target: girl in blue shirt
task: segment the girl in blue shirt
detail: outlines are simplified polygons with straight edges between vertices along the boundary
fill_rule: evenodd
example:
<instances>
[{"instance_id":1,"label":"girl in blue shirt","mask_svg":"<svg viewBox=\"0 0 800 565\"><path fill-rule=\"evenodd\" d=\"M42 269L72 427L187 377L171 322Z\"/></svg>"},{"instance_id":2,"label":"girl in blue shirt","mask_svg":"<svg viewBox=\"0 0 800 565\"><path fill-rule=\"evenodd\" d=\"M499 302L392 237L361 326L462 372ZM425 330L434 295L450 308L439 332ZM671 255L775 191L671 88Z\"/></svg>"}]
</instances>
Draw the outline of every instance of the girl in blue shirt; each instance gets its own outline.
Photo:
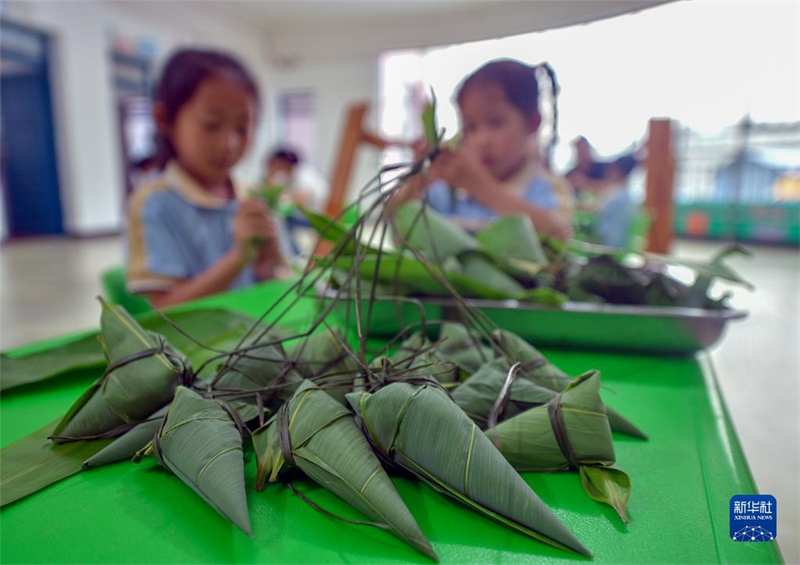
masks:
<instances>
[{"instance_id":1,"label":"girl in blue shirt","mask_svg":"<svg viewBox=\"0 0 800 565\"><path fill-rule=\"evenodd\" d=\"M553 97L553 115L555 123L557 116L555 104L558 88L554 73L547 63L533 67L515 60L503 59L488 63L466 78L459 87L456 97L462 123L461 140L458 149L443 149L430 167L426 186L421 180L410 183L392 199L391 208L410 198L419 198L425 190L430 205L440 212L457 218L467 227L478 226L497 216L522 213L530 217L537 231L543 235L567 238L571 235L572 195L567 184L550 174L540 158L537 138L541 121L539 106L539 73L549 78Z\"/></svg>"},{"instance_id":2,"label":"girl in blue shirt","mask_svg":"<svg viewBox=\"0 0 800 565\"><path fill-rule=\"evenodd\" d=\"M248 71L232 57L215 51L180 50L167 61L155 91L154 115L159 135L158 160L162 173L155 181L138 189L129 202L127 240L127 277L130 291L145 293L154 306L162 307L275 277L284 266L276 226L265 203L254 199L238 202L230 171L244 155L251 140L259 104L258 87Z\"/></svg>"}]
</instances>

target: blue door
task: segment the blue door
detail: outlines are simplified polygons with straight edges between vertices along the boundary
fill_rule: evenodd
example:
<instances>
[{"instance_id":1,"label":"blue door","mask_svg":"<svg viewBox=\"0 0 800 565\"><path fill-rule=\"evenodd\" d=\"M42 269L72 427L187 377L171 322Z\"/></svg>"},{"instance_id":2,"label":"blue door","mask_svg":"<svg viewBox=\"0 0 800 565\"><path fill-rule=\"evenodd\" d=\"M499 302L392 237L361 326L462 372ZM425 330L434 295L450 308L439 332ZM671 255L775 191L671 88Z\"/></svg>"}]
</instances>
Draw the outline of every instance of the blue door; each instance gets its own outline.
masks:
<instances>
[{"instance_id":1,"label":"blue door","mask_svg":"<svg viewBox=\"0 0 800 565\"><path fill-rule=\"evenodd\" d=\"M48 74L48 42L45 35L0 21L0 60L0 115L1 119L3 183L8 230L10 237L64 233Z\"/></svg>"}]
</instances>

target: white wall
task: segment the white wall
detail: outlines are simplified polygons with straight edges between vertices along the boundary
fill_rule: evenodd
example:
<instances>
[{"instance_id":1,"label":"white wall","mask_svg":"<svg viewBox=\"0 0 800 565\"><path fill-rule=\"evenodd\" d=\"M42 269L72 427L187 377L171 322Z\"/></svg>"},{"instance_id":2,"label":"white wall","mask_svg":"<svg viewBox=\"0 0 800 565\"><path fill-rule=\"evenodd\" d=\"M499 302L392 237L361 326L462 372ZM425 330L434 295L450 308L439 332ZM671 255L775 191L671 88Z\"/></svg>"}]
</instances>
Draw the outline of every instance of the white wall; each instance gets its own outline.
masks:
<instances>
[{"instance_id":1,"label":"white wall","mask_svg":"<svg viewBox=\"0 0 800 565\"><path fill-rule=\"evenodd\" d=\"M365 100L370 102L371 110L367 117L367 126L377 131L377 58L368 56L353 56L332 61L328 60L321 62L312 61L295 67L281 64L271 72L270 97L271 111L268 117L271 126L275 126L277 115L277 99L281 91L297 89L310 89L315 95L317 121L316 160L313 164L329 180L333 172L346 111L351 104ZM351 194L375 174L381 157L377 150L365 148L359 151L351 177Z\"/></svg>"},{"instance_id":2,"label":"white wall","mask_svg":"<svg viewBox=\"0 0 800 565\"><path fill-rule=\"evenodd\" d=\"M4 4L4 17L11 21L48 33L54 41L52 86L61 184L66 228L69 233L84 235L119 230L122 224L123 194L120 139L111 80L108 33L110 29L126 37L149 36L156 42L160 58L177 46L186 44L212 46L226 49L238 54L247 62L262 84L268 83L263 36L256 27L212 6L193 3L66 2L12 2ZM237 173L252 178L256 176L260 157L267 144L267 127L259 132L253 152L241 165Z\"/></svg>"}]
</instances>

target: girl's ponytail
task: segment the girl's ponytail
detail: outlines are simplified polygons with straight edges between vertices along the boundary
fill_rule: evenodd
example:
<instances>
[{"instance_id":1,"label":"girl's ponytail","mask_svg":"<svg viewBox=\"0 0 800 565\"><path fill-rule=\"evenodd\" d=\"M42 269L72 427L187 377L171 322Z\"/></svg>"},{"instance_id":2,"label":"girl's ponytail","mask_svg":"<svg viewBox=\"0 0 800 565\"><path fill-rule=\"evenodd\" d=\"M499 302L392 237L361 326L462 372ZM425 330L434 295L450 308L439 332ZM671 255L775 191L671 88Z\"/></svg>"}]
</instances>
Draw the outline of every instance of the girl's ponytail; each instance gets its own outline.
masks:
<instances>
[{"instance_id":1,"label":"girl's ponytail","mask_svg":"<svg viewBox=\"0 0 800 565\"><path fill-rule=\"evenodd\" d=\"M558 112L557 99L560 91L560 87L554 69L546 62L542 62L534 67L535 74L543 74L548 78L551 95L552 125L552 137L545 150L544 158L546 167L550 170L552 161L552 155L556 144L558 140Z\"/></svg>"}]
</instances>

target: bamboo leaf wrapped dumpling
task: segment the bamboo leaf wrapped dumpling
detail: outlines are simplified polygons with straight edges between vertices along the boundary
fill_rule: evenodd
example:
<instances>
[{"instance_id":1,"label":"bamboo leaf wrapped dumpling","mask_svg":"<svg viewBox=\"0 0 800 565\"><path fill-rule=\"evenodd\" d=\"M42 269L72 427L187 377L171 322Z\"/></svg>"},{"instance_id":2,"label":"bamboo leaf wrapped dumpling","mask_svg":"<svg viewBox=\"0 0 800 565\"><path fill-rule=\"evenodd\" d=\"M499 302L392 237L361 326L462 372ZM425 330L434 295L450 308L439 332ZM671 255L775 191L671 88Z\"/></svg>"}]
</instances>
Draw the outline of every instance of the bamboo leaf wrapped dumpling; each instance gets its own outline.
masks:
<instances>
[{"instance_id":1,"label":"bamboo leaf wrapped dumpling","mask_svg":"<svg viewBox=\"0 0 800 565\"><path fill-rule=\"evenodd\" d=\"M541 386L557 392L564 391L574 380L555 365L547 361L544 355L533 346L514 333L504 330L495 330L494 336L501 350L505 352L510 364L521 362L521 375L526 378ZM608 419L613 431L626 434L642 439L648 439L647 435L631 422L610 408L606 407Z\"/></svg>"},{"instance_id":2,"label":"bamboo leaf wrapped dumpling","mask_svg":"<svg viewBox=\"0 0 800 565\"><path fill-rule=\"evenodd\" d=\"M502 359L497 359L482 366L451 393L454 402L471 418L482 428L486 427L491 413L498 399L501 394L509 372L508 364ZM502 414L502 419L507 419L534 407L543 405L550 401L557 393L549 389L541 387L526 379L516 379L511 386L508 395L508 404Z\"/></svg>"},{"instance_id":3,"label":"bamboo leaf wrapped dumpling","mask_svg":"<svg viewBox=\"0 0 800 565\"><path fill-rule=\"evenodd\" d=\"M458 368L455 364L444 359L439 354L439 349L434 347L426 336L421 332L415 332L402 342L395 353L387 360L393 374L401 373L407 375L415 373L427 376L441 383L451 383L456 381L458 377ZM379 357L372 361L373 367L381 363L383 358Z\"/></svg>"},{"instance_id":4,"label":"bamboo leaf wrapped dumpling","mask_svg":"<svg viewBox=\"0 0 800 565\"><path fill-rule=\"evenodd\" d=\"M599 395L600 379L599 371L590 371L575 380L565 391L554 396L546 405L530 409L502 422L485 432L488 438L495 444L506 459L519 471L554 471L572 469L580 471L584 488L591 497L614 507L622 519L627 523L626 506L630 491L630 479L622 470L609 468L615 463L614 446L605 407Z\"/></svg>"},{"instance_id":5,"label":"bamboo leaf wrapped dumpling","mask_svg":"<svg viewBox=\"0 0 800 565\"><path fill-rule=\"evenodd\" d=\"M303 380L302 376L296 371L278 340L268 334L259 339L251 338L246 341L240 352L231 354L216 376L211 380L210 387L219 393L230 391L253 391L252 397L240 396L234 407L245 422L258 416L259 411L257 395L261 398L261 402L265 407L273 410L280 406L284 400L290 397Z\"/></svg>"},{"instance_id":6,"label":"bamboo leaf wrapped dumpling","mask_svg":"<svg viewBox=\"0 0 800 565\"><path fill-rule=\"evenodd\" d=\"M152 440L156 431L168 410L169 406L165 406L115 440L103 449L82 463L83 468L93 468L133 458L136 453L147 446Z\"/></svg>"},{"instance_id":7,"label":"bamboo leaf wrapped dumpling","mask_svg":"<svg viewBox=\"0 0 800 565\"><path fill-rule=\"evenodd\" d=\"M312 379L339 402L345 404L344 396L360 378L359 369L359 364L344 346L344 339L339 329L325 326L321 331L310 335L287 349L287 358L295 365L297 373L306 379Z\"/></svg>"},{"instance_id":8,"label":"bamboo leaf wrapped dumpling","mask_svg":"<svg viewBox=\"0 0 800 565\"><path fill-rule=\"evenodd\" d=\"M522 376L538 385L557 392L563 390L574 380L555 365L549 362L541 352L522 338L513 333L506 330L499 329L494 331L494 338L503 352L507 354L508 364L521 363L520 371Z\"/></svg>"},{"instance_id":9,"label":"bamboo leaf wrapped dumpling","mask_svg":"<svg viewBox=\"0 0 800 565\"><path fill-rule=\"evenodd\" d=\"M296 466L312 479L350 504L379 525L386 528L417 550L436 560L436 554L412 517L349 411L324 391L309 381L305 381L292 397L272 420L254 432L253 439L258 463L257 488L261 490L267 481L274 482L286 464Z\"/></svg>"},{"instance_id":10,"label":"bamboo leaf wrapped dumpling","mask_svg":"<svg viewBox=\"0 0 800 565\"><path fill-rule=\"evenodd\" d=\"M441 344L436 351L438 357L454 363L467 374L472 374L487 362L495 359L497 355L491 348L480 342L477 336L471 338L469 331L463 324L453 323L443 323L441 329L440 336Z\"/></svg>"},{"instance_id":11,"label":"bamboo leaf wrapped dumpling","mask_svg":"<svg viewBox=\"0 0 800 565\"><path fill-rule=\"evenodd\" d=\"M475 251L468 251L460 254L459 259L464 275L480 282L492 288L506 293L511 296L520 296L525 293L525 289L516 280L499 268L481 252Z\"/></svg>"},{"instance_id":12,"label":"bamboo leaf wrapped dumpling","mask_svg":"<svg viewBox=\"0 0 800 565\"><path fill-rule=\"evenodd\" d=\"M420 200L411 200L398 207L394 217L400 238L410 247L423 253L428 259L443 261L451 257L456 257L467 251L476 251L480 248L478 242L463 229L434 210L429 206L425 206Z\"/></svg>"},{"instance_id":13,"label":"bamboo leaf wrapped dumpling","mask_svg":"<svg viewBox=\"0 0 800 565\"><path fill-rule=\"evenodd\" d=\"M482 249L492 257L510 273L528 279L533 279L548 262L530 217L526 215L513 214L504 216L493 221L476 234L476 238Z\"/></svg>"},{"instance_id":14,"label":"bamboo leaf wrapped dumpling","mask_svg":"<svg viewBox=\"0 0 800 565\"><path fill-rule=\"evenodd\" d=\"M406 383L394 383L373 393L355 393L348 396L371 441L384 456L412 473L435 489L456 499L469 507L518 532L556 547L590 555L588 551L567 529L524 481L489 440L454 402L440 388L428 386L415 387Z\"/></svg>"},{"instance_id":15,"label":"bamboo leaf wrapped dumpling","mask_svg":"<svg viewBox=\"0 0 800 565\"><path fill-rule=\"evenodd\" d=\"M53 432L53 441L60 442L109 435L119 435L171 401L177 386L190 383L192 376L188 364L180 354L170 347L163 336L145 331L121 306L108 305L101 297L101 341L108 364L105 374L88 389L69 410Z\"/></svg>"},{"instance_id":16,"label":"bamboo leaf wrapped dumpling","mask_svg":"<svg viewBox=\"0 0 800 565\"><path fill-rule=\"evenodd\" d=\"M169 469L216 510L247 534L252 535L245 492L243 452L243 428L233 419L234 410L221 401L204 399L188 388L179 387L170 408L154 436L151 451L160 464Z\"/></svg>"}]
</instances>

